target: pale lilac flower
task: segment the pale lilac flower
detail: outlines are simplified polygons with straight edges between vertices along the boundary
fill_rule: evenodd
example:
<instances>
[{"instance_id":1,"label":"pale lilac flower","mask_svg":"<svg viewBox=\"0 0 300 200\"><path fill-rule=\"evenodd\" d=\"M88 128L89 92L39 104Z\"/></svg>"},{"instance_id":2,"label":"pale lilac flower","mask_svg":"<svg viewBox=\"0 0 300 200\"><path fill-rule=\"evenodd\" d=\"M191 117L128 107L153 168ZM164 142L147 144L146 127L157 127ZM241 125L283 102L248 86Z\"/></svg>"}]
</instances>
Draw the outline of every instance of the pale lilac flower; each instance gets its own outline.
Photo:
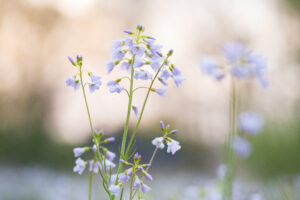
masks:
<instances>
[{"instance_id":1,"label":"pale lilac flower","mask_svg":"<svg viewBox=\"0 0 300 200\"><path fill-rule=\"evenodd\" d=\"M122 62L121 66L120 67L121 70L125 70L129 73L131 73L131 65L127 62Z\"/></svg>"},{"instance_id":2,"label":"pale lilac flower","mask_svg":"<svg viewBox=\"0 0 300 200\"><path fill-rule=\"evenodd\" d=\"M73 150L75 158L76 157L80 157L86 150L86 148L76 147L78 148L74 148Z\"/></svg>"},{"instance_id":3,"label":"pale lilac flower","mask_svg":"<svg viewBox=\"0 0 300 200\"><path fill-rule=\"evenodd\" d=\"M159 77L158 76L158 80L165 86L169 86L168 85L167 81Z\"/></svg>"},{"instance_id":4,"label":"pale lilac flower","mask_svg":"<svg viewBox=\"0 0 300 200\"><path fill-rule=\"evenodd\" d=\"M109 188L109 190L112 194L117 195L120 193L121 189L120 185L111 185Z\"/></svg>"},{"instance_id":5,"label":"pale lilac flower","mask_svg":"<svg viewBox=\"0 0 300 200\"><path fill-rule=\"evenodd\" d=\"M224 73L220 66L219 66L214 58L210 57L205 57L200 60L200 65L203 72L204 73L209 75L213 77L217 80L221 80L224 76Z\"/></svg>"},{"instance_id":6,"label":"pale lilac flower","mask_svg":"<svg viewBox=\"0 0 300 200\"><path fill-rule=\"evenodd\" d=\"M105 164L107 172L108 170L109 172L110 168L113 168L117 166L110 160L106 159L105 160Z\"/></svg>"},{"instance_id":7,"label":"pale lilac flower","mask_svg":"<svg viewBox=\"0 0 300 200\"><path fill-rule=\"evenodd\" d=\"M216 172L217 172L217 177L220 179L224 179L226 175L227 171L227 165L223 164L222 164L220 165L219 165Z\"/></svg>"},{"instance_id":8,"label":"pale lilac flower","mask_svg":"<svg viewBox=\"0 0 300 200\"><path fill-rule=\"evenodd\" d=\"M99 168L101 168L101 165L99 161L95 162L94 160L90 160L89 163L89 171L93 171L96 175L99 171Z\"/></svg>"},{"instance_id":9,"label":"pale lilac flower","mask_svg":"<svg viewBox=\"0 0 300 200\"><path fill-rule=\"evenodd\" d=\"M123 32L129 34L130 35L135 34L133 32L128 30L124 30Z\"/></svg>"},{"instance_id":10,"label":"pale lilac flower","mask_svg":"<svg viewBox=\"0 0 300 200\"><path fill-rule=\"evenodd\" d=\"M163 142L164 141L163 137L156 137L156 138L152 140L152 144L158 148L161 149L163 149L165 146Z\"/></svg>"},{"instance_id":11,"label":"pale lilac flower","mask_svg":"<svg viewBox=\"0 0 300 200\"><path fill-rule=\"evenodd\" d=\"M263 56L259 55L251 55L250 59L249 57L249 62L255 65L254 75L255 73L255 75L258 79L260 83L263 87L267 87L269 85L269 81L267 80L265 76L265 72L267 68L267 62L265 58Z\"/></svg>"},{"instance_id":12,"label":"pale lilac flower","mask_svg":"<svg viewBox=\"0 0 300 200\"><path fill-rule=\"evenodd\" d=\"M125 41L122 40L116 40L112 41L112 48L113 52L118 49L122 47L123 46L123 42Z\"/></svg>"},{"instance_id":13,"label":"pale lilac flower","mask_svg":"<svg viewBox=\"0 0 300 200\"><path fill-rule=\"evenodd\" d=\"M144 40L147 44L151 46L152 45L154 44L156 39L152 37L148 37L150 38L144 38Z\"/></svg>"},{"instance_id":14,"label":"pale lilac flower","mask_svg":"<svg viewBox=\"0 0 300 200\"><path fill-rule=\"evenodd\" d=\"M134 63L133 67L136 68L142 67L145 63L142 59L143 58L137 57L136 57L134 61Z\"/></svg>"},{"instance_id":15,"label":"pale lilac flower","mask_svg":"<svg viewBox=\"0 0 300 200\"><path fill-rule=\"evenodd\" d=\"M127 175L130 176L132 175L132 168L129 168L127 171Z\"/></svg>"},{"instance_id":16,"label":"pale lilac flower","mask_svg":"<svg viewBox=\"0 0 300 200\"><path fill-rule=\"evenodd\" d=\"M230 61L228 62L234 63L239 62L248 58L248 57L251 52L250 50L246 48L246 46L240 43L234 42L230 42L226 44L225 44L223 48L223 53L224 51L225 57Z\"/></svg>"},{"instance_id":17,"label":"pale lilac flower","mask_svg":"<svg viewBox=\"0 0 300 200\"><path fill-rule=\"evenodd\" d=\"M134 156L135 161L136 160L141 159L141 156L137 151Z\"/></svg>"},{"instance_id":18,"label":"pale lilac flower","mask_svg":"<svg viewBox=\"0 0 300 200\"><path fill-rule=\"evenodd\" d=\"M99 129L94 128L94 134L97 135L103 135L104 132L103 129L97 130Z\"/></svg>"},{"instance_id":19,"label":"pale lilac flower","mask_svg":"<svg viewBox=\"0 0 300 200\"><path fill-rule=\"evenodd\" d=\"M178 141L172 139L169 143L169 141L167 141L168 148L167 149L167 153L172 153L173 156L177 151L181 149L181 147Z\"/></svg>"},{"instance_id":20,"label":"pale lilac flower","mask_svg":"<svg viewBox=\"0 0 300 200\"><path fill-rule=\"evenodd\" d=\"M120 48L116 49L114 49L112 54L112 58L115 60L119 60L118 61L122 60L125 55L125 51Z\"/></svg>"},{"instance_id":21,"label":"pale lilac flower","mask_svg":"<svg viewBox=\"0 0 300 200\"><path fill-rule=\"evenodd\" d=\"M243 158L247 158L251 153L252 149L251 145L245 138L237 136L238 137L234 138L232 149L236 152L237 155Z\"/></svg>"},{"instance_id":22,"label":"pale lilac flower","mask_svg":"<svg viewBox=\"0 0 300 200\"><path fill-rule=\"evenodd\" d=\"M139 57L142 57L145 51L145 48L143 46L136 44L131 47L132 54L134 54Z\"/></svg>"},{"instance_id":23,"label":"pale lilac flower","mask_svg":"<svg viewBox=\"0 0 300 200\"><path fill-rule=\"evenodd\" d=\"M101 86L95 83L89 83L89 89L90 93L94 93L96 89L97 91L100 87Z\"/></svg>"},{"instance_id":24,"label":"pale lilac flower","mask_svg":"<svg viewBox=\"0 0 300 200\"><path fill-rule=\"evenodd\" d=\"M75 167L73 168L73 172L78 172L79 175L81 175L85 169L86 167L86 162L80 158L78 158L75 163L76 163Z\"/></svg>"},{"instance_id":25,"label":"pale lilac flower","mask_svg":"<svg viewBox=\"0 0 300 200\"><path fill-rule=\"evenodd\" d=\"M130 37L126 37L125 40L125 44L131 49L136 43L134 39Z\"/></svg>"},{"instance_id":26,"label":"pale lilac flower","mask_svg":"<svg viewBox=\"0 0 300 200\"><path fill-rule=\"evenodd\" d=\"M139 110L137 106L133 105L132 108L137 118L138 116L139 118L140 112L139 114Z\"/></svg>"},{"instance_id":27,"label":"pale lilac flower","mask_svg":"<svg viewBox=\"0 0 300 200\"><path fill-rule=\"evenodd\" d=\"M238 124L239 128L244 132L251 135L255 135L259 133L262 130L264 123L263 117L258 114L250 111L247 112L244 112L240 114Z\"/></svg>"},{"instance_id":28,"label":"pale lilac flower","mask_svg":"<svg viewBox=\"0 0 300 200\"><path fill-rule=\"evenodd\" d=\"M144 174L147 180L148 179L150 181L154 180L153 179L152 176L148 173L144 171Z\"/></svg>"},{"instance_id":29,"label":"pale lilac flower","mask_svg":"<svg viewBox=\"0 0 300 200\"><path fill-rule=\"evenodd\" d=\"M116 181L117 175L118 174L112 174L110 178L110 182L113 183Z\"/></svg>"},{"instance_id":30,"label":"pale lilac flower","mask_svg":"<svg viewBox=\"0 0 300 200\"><path fill-rule=\"evenodd\" d=\"M119 93L125 88L119 84L119 83L113 80L112 80L108 82L107 85L108 86L111 88L109 89L111 93L117 92L118 93Z\"/></svg>"},{"instance_id":31,"label":"pale lilac flower","mask_svg":"<svg viewBox=\"0 0 300 200\"><path fill-rule=\"evenodd\" d=\"M80 81L73 76L69 76L67 80L66 81L66 85L69 86L73 87L75 91L79 89L80 85Z\"/></svg>"},{"instance_id":32,"label":"pale lilac flower","mask_svg":"<svg viewBox=\"0 0 300 200\"><path fill-rule=\"evenodd\" d=\"M159 89L155 89L155 92L161 96L165 96L165 92L168 90L166 88L163 88Z\"/></svg>"},{"instance_id":33,"label":"pale lilac flower","mask_svg":"<svg viewBox=\"0 0 300 200\"><path fill-rule=\"evenodd\" d=\"M161 69L160 78L161 78L165 80L169 80L167 79L172 76L172 74L168 69L164 68Z\"/></svg>"},{"instance_id":34,"label":"pale lilac flower","mask_svg":"<svg viewBox=\"0 0 300 200\"><path fill-rule=\"evenodd\" d=\"M153 76L150 72L146 71L136 71L134 75L134 77L137 81L138 79L145 80L150 80L154 77Z\"/></svg>"},{"instance_id":35,"label":"pale lilac flower","mask_svg":"<svg viewBox=\"0 0 300 200\"><path fill-rule=\"evenodd\" d=\"M135 188L139 188L141 185L141 181L136 175L133 185Z\"/></svg>"},{"instance_id":36,"label":"pale lilac flower","mask_svg":"<svg viewBox=\"0 0 300 200\"><path fill-rule=\"evenodd\" d=\"M179 70L180 69L174 66L172 70L173 76L174 81L177 87L181 85L182 85L182 84L185 79L183 76L182 78L181 71Z\"/></svg>"},{"instance_id":37,"label":"pale lilac flower","mask_svg":"<svg viewBox=\"0 0 300 200\"><path fill-rule=\"evenodd\" d=\"M156 73L157 71L162 64L163 60L163 58L159 56L153 56L151 59L150 64L150 66Z\"/></svg>"},{"instance_id":38,"label":"pale lilac flower","mask_svg":"<svg viewBox=\"0 0 300 200\"><path fill-rule=\"evenodd\" d=\"M101 79L101 77L96 75L92 75L94 74L90 75L91 80L92 82L97 84L100 85L102 84Z\"/></svg>"},{"instance_id":39,"label":"pale lilac flower","mask_svg":"<svg viewBox=\"0 0 300 200\"><path fill-rule=\"evenodd\" d=\"M114 68L114 63L110 61L111 62L107 62L106 65L107 72L108 74L111 73L111 72Z\"/></svg>"},{"instance_id":40,"label":"pale lilac flower","mask_svg":"<svg viewBox=\"0 0 300 200\"><path fill-rule=\"evenodd\" d=\"M130 176L127 174L126 176L125 173L120 173L119 176L119 181L124 183L130 180Z\"/></svg>"},{"instance_id":41,"label":"pale lilac flower","mask_svg":"<svg viewBox=\"0 0 300 200\"><path fill-rule=\"evenodd\" d=\"M106 158L111 161L115 158L116 154L108 150L107 151L105 154Z\"/></svg>"},{"instance_id":42,"label":"pale lilac flower","mask_svg":"<svg viewBox=\"0 0 300 200\"><path fill-rule=\"evenodd\" d=\"M143 183L141 183L141 189L143 193L146 193L151 190L151 188L145 184Z\"/></svg>"},{"instance_id":43,"label":"pale lilac flower","mask_svg":"<svg viewBox=\"0 0 300 200\"><path fill-rule=\"evenodd\" d=\"M94 144L92 148L93 152L96 152L97 150L97 148L95 144Z\"/></svg>"}]
</instances>

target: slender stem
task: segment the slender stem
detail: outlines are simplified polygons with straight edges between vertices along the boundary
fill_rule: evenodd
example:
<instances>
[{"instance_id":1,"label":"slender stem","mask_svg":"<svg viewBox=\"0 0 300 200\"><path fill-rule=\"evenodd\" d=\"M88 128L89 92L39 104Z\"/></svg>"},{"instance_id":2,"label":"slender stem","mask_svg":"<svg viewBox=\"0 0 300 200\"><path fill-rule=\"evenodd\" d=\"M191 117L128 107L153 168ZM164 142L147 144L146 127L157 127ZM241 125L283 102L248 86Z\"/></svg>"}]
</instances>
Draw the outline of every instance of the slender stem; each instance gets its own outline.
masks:
<instances>
[{"instance_id":1,"label":"slender stem","mask_svg":"<svg viewBox=\"0 0 300 200\"><path fill-rule=\"evenodd\" d=\"M92 198L92 189L93 175L93 171L95 163L95 161L92 166L92 169L90 173L89 186L89 200L93 199Z\"/></svg>"},{"instance_id":2,"label":"slender stem","mask_svg":"<svg viewBox=\"0 0 300 200\"><path fill-rule=\"evenodd\" d=\"M149 95L151 91L151 89L160 71L164 64L165 63L163 63L158 70L151 82L146 95L141 111L141 112L136 125L134 130L132 134L126 150L125 157L126 155L125 160L126 160L129 153L129 150L132 144L134 138L136 134L142 118L144 111Z\"/></svg>"},{"instance_id":3,"label":"slender stem","mask_svg":"<svg viewBox=\"0 0 300 200\"><path fill-rule=\"evenodd\" d=\"M132 178L131 176L130 187L130 193L129 200L132 200L134 196L133 195L133 182L135 174L135 169L136 171L135 167L133 167Z\"/></svg>"},{"instance_id":4,"label":"slender stem","mask_svg":"<svg viewBox=\"0 0 300 200\"><path fill-rule=\"evenodd\" d=\"M230 101L230 130L227 143L226 159L227 161L227 172L225 178L223 192L223 200L231 200L232 198L232 194L234 182L234 177L236 168L235 159L235 155L232 146L234 138L237 134L237 95L235 81L233 77L232 78L231 82Z\"/></svg>"},{"instance_id":5,"label":"slender stem","mask_svg":"<svg viewBox=\"0 0 300 200\"><path fill-rule=\"evenodd\" d=\"M99 158L100 163L102 163L102 160L101 155L99 149L99 145L97 140L95 136L94 130L91 117L89 108L86 95L84 83L83 85L83 79L82 66L80 66L79 69L80 80L83 94L85 103L88 116L90 126L94 142L96 146L97 150L98 160ZM99 170L101 177L102 175L103 183L103 187L106 183L107 185L107 181L104 175L102 173L100 168ZM111 198L111 194L108 189L106 191L110 198ZM89 188L90 193L91 193L92 189L92 183L91 185L90 183ZM90 196L90 194L88 195Z\"/></svg>"}]
</instances>

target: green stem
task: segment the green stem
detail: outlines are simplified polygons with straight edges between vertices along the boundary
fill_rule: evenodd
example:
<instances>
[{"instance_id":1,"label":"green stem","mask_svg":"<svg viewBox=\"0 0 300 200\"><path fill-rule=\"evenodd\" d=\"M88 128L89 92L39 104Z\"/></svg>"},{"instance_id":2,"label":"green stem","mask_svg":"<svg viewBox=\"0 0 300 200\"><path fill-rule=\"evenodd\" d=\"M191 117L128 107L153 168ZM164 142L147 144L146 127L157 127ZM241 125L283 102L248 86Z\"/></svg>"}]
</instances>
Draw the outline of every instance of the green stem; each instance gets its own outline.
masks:
<instances>
[{"instance_id":1,"label":"green stem","mask_svg":"<svg viewBox=\"0 0 300 200\"><path fill-rule=\"evenodd\" d=\"M83 79L82 66L80 66L79 69L79 73L81 85L84 98L85 103L88 116L90 126L94 142L96 146L97 150L98 160L99 158L100 163L102 163L102 159L100 154L98 141L97 140L95 136L94 130L91 117L89 108L86 95L84 83L83 85ZM106 178L105 178L100 169L99 170L99 171L103 179L103 185L104 187L104 183L107 184ZM92 192L92 185L90 182L89 189L90 193ZM111 194L108 189L106 191L110 198L111 198ZM91 198L91 193L90 195L89 193L89 198Z\"/></svg>"},{"instance_id":2,"label":"green stem","mask_svg":"<svg viewBox=\"0 0 300 200\"><path fill-rule=\"evenodd\" d=\"M235 156L235 154L232 148L233 141L235 137L237 134L237 97L236 86L234 78L232 78L231 82L230 103L230 130L227 143L226 159L227 161L227 172L225 178L223 192L223 200L231 200L232 198L232 194L234 183L234 177L236 169Z\"/></svg>"},{"instance_id":3,"label":"green stem","mask_svg":"<svg viewBox=\"0 0 300 200\"><path fill-rule=\"evenodd\" d=\"M89 188L89 200L93 199L92 198L92 189L93 175L93 171L92 169L90 173ZM93 170L94 166L95 162L94 161L92 168Z\"/></svg>"},{"instance_id":4,"label":"green stem","mask_svg":"<svg viewBox=\"0 0 300 200\"><path fill-rule=\"evenodd\" d=\"M164 64L165 63L163 63L158 70L151 82L146 95L141 111L141 112L136 125L132 134L126 150L125 157L126 155L125 159L126 161L128 154L129 156L129 150L132 144L134 138L136 134L142 118L144 111L149 95L151 91L151 89L160 71Z\"/></svg>"}]
</instances>

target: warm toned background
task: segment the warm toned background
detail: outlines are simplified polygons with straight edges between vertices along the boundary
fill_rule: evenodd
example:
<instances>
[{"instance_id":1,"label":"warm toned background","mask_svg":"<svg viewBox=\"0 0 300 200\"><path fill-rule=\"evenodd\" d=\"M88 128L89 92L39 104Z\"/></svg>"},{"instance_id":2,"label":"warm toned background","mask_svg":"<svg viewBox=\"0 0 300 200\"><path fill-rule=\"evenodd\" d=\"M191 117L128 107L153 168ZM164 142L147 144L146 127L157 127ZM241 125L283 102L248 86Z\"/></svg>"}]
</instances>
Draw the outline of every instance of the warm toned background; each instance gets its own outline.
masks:
<instances>
[{"instance_id":1,"label":"warm toned background","mask_svg":"<svg viewBox=\"0 0 300 200\"><path fill-rule=\"evenodd\" d=\"M173 62L182 69L184 75L187 79L182 87L178 88L171 84L164 99L154 94L150 98L139 133L140 143L137 150L149 155L152 148L149 140L159 133L159 120L164 120L180 130L177 139L182 141L182 151L173 158L162 153L155 164L172 173L178 171L184 182L191 183L195 173L200 178L213 176L217 165L221 163L224 138L228 131L228 81L219 83L203 75L199 68L199 60L201 56L210 55L221 57L221 48L226 41L242 41L268 58L270 87L263 90L256 81L241 84L241 110L251 109L265 115L266 125L263 133L254 140L254 153L244 164L241 174L247 177L248 173L269 178L283 175L294 176L300 172L300 130L299 126L300 118L300 0L292 0L164 0L0 0L0 72L1 76L0 93L0 199L41 199L75 199L80 197L71 197L61 187L82 188L84 199L87 186L85 177L71 175L74 161L72 147L90 143L89 126L81 94L65 86L65 81L68 75L74 72L66 56L83 55L84 65L96 74L101 75L105 82L120 75L117 71L111 75L106 75L105 62L111 59L111 41L123 38L125 29L134 29L137 24L145 25L147 34L154 36L164 47L164 52L174 48ZM96 127L104 129L107 135L115 135L119 142L126 115L127 101L126 95L110 94L106 86L102 86L100 91L88 96ZM137 95L135 103L141 105L144 95L143 91ZM28 188L15 190L30 182ZM63 198L58 191L66 193ZM158 167L153 170L159 174ZM136 119L132 117L133 125ZM117 146L112 147L117 151Z\"/></svg>"}]
</instances>

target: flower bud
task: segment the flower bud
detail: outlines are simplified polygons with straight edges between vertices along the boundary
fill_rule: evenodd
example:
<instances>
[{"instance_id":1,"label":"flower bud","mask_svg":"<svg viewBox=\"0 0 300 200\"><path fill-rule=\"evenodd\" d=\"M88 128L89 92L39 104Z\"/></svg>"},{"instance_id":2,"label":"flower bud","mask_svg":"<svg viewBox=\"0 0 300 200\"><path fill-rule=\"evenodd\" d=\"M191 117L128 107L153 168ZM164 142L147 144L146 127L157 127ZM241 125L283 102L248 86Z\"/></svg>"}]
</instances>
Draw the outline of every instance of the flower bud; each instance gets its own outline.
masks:
<instances>
[{"instance_id":1,"label":"flower bud","mask_svg":"<svg viewBox=\"0 0 300 200\"><path fill-rule=\"evenodd\" d=\"M77 64L80 66L82 66L82 56L78 55L77 56Z\"/></svg>"},{"instance_id":2,"label":"flower bud","mask_svg":"<svg viewBox=\"0 0 300 200\"><path fill-rule=\"evenodd\" d=\"M160 122L160 126L162 130L165 128L164 122L161 120Z\"/></svg>"},{"instance_id":3,"label":"flower bud","mask_svg":"<svg viewBox=\"0 0 300 200\"><path fill-rule=\"evenodd\" d=\"M176 130L172 130L170 133L170 134L174 134L178 132L177 128Z\"/></svg>"},{"instance_id":4,"label":"flower bud","mask_svg":"<svg viewBox=\"0 0 300 200\"><path fill-rule=\"evenodd\" d=\"M168 58L169 57L173 54L173 50L172 49L168 51L170 52L167 53Z\"/></svg>"},{"instance_id":5,"label":"flower bud","mask_svg":"<svg viewBox=\"0 0 300 200\"><path fill-rule=\"evenodd\" d=\"M72 57L68 56L68 60L72 63L72 65L76 66L76 64Z\"/></svg>"},{"instance_id":6,"label":"flower bud","mask_svg":"<svg viewBox=\"0 0 300 200\"><path fill-rule=\"evenodd\" d=\"M130 35L131 35L135 34L133 32L128 30L124 30L124 33L126 33Z\"/></svg>"}]
</instances>

